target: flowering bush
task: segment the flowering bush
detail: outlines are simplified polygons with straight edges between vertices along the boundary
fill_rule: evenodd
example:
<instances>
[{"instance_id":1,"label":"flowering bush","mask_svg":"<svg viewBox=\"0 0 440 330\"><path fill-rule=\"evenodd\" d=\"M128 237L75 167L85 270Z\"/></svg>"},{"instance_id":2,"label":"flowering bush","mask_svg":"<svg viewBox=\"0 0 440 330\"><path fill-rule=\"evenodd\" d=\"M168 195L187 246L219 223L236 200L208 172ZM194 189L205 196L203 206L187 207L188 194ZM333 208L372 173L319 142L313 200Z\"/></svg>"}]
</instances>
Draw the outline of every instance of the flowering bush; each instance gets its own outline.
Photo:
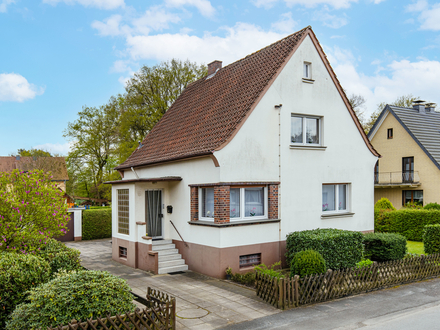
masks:
<instances>
[{"instance_id":1,"label":"flowering bush","mask_svg":"<svg viewBox=\"0 0 440 330\"><path fill-rule=\"evenodd\" d=\"M52 176L48 173L37 170L26 172L15 170L10 173L0 172L0 251L18 251L24 253L33 253L42 248L50 237L63 235L66 231L66 226L69 219L67 212L67 205L62 197L63 193L51 180Z\"/></svg>"}]
</instances>

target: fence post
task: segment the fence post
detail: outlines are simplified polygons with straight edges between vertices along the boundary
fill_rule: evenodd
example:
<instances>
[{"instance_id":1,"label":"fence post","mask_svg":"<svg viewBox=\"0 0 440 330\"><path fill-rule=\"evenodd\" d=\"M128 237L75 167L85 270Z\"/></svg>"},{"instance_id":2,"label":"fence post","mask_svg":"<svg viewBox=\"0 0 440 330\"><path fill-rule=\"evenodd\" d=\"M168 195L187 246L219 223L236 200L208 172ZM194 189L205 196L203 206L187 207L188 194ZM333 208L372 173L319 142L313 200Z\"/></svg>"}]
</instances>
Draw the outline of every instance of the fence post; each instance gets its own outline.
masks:
<instances>
[{"instance_id":1,"label":"fence post","mask_svg":"<svg viewBox=\"0 0 440 330\"><path fill-rule=\"evenodd\" d=\"M284 309L284 289L284 278L279 278L278 281L278 308Z\"/></svg>"},{"instance_id":2,"label":"fence post","mask_svg":"<svg viewBox=\"0 0 440 330\"><path fill-rule=\"evenodd\" d=\"M294 302L297 308L299 305L299 275L295 275L294 278L294 289L293 287L294 295Z\"/></svg>"}]
</instances>

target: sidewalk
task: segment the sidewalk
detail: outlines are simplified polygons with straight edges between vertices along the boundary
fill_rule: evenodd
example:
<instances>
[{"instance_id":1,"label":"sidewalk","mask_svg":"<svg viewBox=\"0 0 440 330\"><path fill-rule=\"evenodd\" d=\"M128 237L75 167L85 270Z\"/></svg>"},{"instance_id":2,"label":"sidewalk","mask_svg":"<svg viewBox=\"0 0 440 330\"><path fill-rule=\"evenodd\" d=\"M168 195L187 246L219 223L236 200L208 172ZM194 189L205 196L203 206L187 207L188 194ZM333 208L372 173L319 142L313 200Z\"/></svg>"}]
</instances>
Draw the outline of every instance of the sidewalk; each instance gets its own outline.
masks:
<instances>
[{"instance_id":1,"label":"sidewalk","mask_svg":"<svg viewBox=\"0 0 440 330\"><path fill-rule=\"evenodd\" d=\"M153 275L147 272L125 266L111 259L111 246L110 239L89 241L67 242L68 247L78 249L81 253L82 265L88 269L99 270L104 270L125 279L134 293L145 296L149 286L176 297L177 307L177 329L193 329L210 330L279 313L279 310L263 302L256 296L255 291L247 288L189 271L181 274L171 275Z\"/></svg>"}]
</instances>

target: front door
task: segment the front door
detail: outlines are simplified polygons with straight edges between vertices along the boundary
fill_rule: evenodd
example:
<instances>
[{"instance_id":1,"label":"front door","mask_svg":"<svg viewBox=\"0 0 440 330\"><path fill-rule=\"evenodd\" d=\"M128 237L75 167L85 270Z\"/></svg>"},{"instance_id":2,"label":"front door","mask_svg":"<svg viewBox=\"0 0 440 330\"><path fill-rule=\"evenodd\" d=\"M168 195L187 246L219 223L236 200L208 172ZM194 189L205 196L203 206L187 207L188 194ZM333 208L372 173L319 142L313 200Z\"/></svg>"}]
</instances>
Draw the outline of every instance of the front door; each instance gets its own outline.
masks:
<instances>
[{"instance_id":1,"label":"front door","mask_svg":"<svg viewBox=\"0 0 440 330\"><path fill-rule=\"evenodd\" d=\"M163 227L162 200L162 192L159 190L147 190L145 196L146 215L147 231L149 236L155 239L163 238L162 227Z\"/></svg>"}]
</instances>

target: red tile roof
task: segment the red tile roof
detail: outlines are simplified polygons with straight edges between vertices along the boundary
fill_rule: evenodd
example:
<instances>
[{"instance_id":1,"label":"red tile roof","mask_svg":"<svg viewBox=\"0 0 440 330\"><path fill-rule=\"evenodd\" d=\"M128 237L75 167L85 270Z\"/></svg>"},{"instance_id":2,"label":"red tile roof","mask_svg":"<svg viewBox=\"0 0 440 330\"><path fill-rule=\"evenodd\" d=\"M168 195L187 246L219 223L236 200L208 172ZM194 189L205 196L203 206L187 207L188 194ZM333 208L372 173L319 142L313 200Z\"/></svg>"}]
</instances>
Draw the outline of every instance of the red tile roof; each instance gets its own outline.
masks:
<instances>
[{"instance_id":1,"label":"red tile roof","mask_svg":"<svg viewBox=\"0 0 440 330\"><path fill-rule=\"evenodd\" d=\"M214 150L219 149L231 139L269 86L302 41L306 35L315 36L309 26L250 55L221 69L211 78L202 78L188 86L146 137L142 142L142 147L135 150L127 160L115 169L121 169L158 163L212 154ZM372 146L361 129L363 135L367 145ZM355 115L354 119L359 129L360 125ZM339 84L336 78L335 83ZM347 99L344 93L343 98ZM353 112L350 106L349 111Z\"/></svg>"},{"instance_id":2,"label":"red tile roof","mask_svg":"<svg viewBox=\"0 0 440 330\"><path fill-rule=\"evenodd\" d=\"M38 157L34 159L33 157L22 157L18 160L15 156L0 156L0 172L12 172L12 170L17 169L24 171L29 171L35 169L39 169L52 172L52 181L65 181L69 180L65 159L64 157Z\"/></svg>"}]
</instances>

